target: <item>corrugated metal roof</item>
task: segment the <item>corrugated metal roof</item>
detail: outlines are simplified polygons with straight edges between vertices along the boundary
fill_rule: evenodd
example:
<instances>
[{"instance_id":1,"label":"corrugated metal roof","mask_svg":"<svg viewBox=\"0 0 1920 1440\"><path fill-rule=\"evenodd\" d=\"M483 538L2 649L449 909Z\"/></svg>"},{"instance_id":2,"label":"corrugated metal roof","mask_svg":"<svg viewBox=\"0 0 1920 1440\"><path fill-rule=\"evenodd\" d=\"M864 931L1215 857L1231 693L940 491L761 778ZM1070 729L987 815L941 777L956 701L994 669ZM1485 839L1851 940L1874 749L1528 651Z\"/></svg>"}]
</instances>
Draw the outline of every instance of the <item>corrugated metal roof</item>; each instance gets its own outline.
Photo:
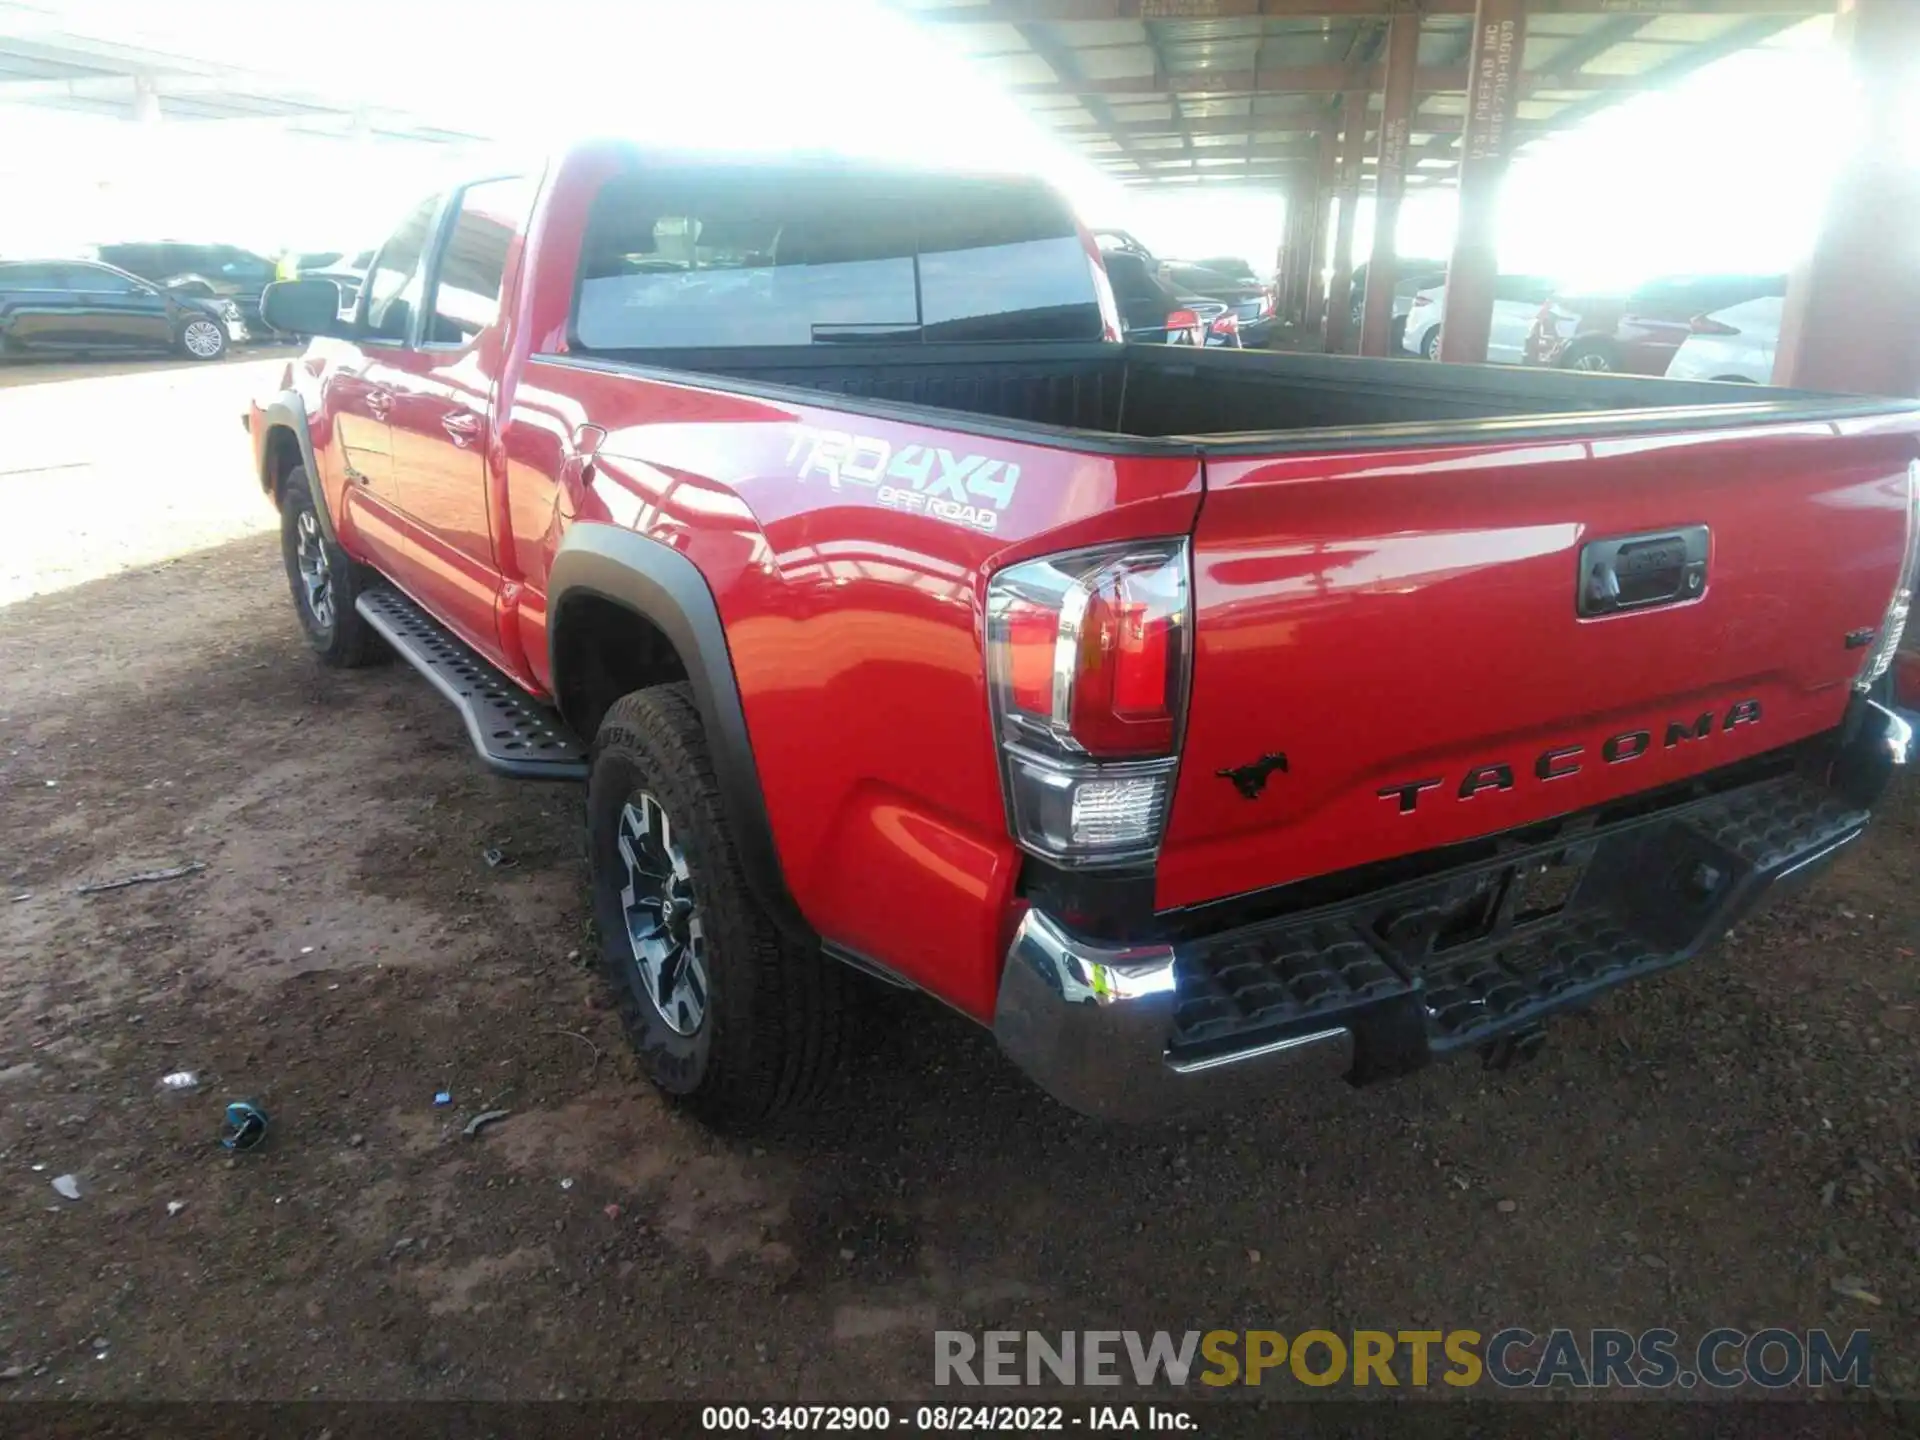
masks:
<instances>
[{"instance_id":1,"label":"corrugated metal roof","mask_svg":"<svg viewBox=\"0 0 1920 1440\"><path fill-rule=\"evenodd\" d=\"M291 88L279 79L191 57L42 26L27 35L0 34L0 103L26 104L63 111L131 119L154 107L165 120L281 120L296 129L356 134L440 144L462 144L485 138L448 130L402 111L353 106L324 95ZM1051 73L1039 65L1034 78L1046 79Z\"/></svg>"},{"instance_id":2,"label":"corrugated metal roof","mask_svg":"<svg viewBox=\"0 0 1920 1440\"><path fill-rule=\"evenodd\" d=\"M1389 20L1409 0L885 0L894 9L933 28L1064 141L1127 184L1191 183L1198 177L1277 185L1314 167L1318 133L1338 128L1342 91L1364 86L1372 96L1368 153L1377 150L1381 59ZM1833 0L1535 0L1527 24L1516 118L1521 147L1635 94L1664 87L1726 55L1764 43L1810 15L1831 13ZM1465 107L1465 80L1472 33L1472 0L1419 0L1421 88L1412 121L1412 184L1448 181Z\"/></svg>"}]
</instances>

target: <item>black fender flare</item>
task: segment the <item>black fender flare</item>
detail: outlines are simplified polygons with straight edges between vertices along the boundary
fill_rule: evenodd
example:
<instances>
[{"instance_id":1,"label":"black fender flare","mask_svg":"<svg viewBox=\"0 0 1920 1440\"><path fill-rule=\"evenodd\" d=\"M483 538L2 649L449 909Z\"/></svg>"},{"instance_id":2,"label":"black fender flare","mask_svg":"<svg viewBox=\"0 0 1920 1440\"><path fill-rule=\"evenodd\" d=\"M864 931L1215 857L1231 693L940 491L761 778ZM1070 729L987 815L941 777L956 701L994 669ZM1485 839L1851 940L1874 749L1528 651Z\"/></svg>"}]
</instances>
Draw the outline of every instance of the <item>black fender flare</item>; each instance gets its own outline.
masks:
<instances>
[{"instance_id":1,"label":"black fender flare","mask_svg":"<svg viewBox=\"0 0 1920 1440\"><path fill-rule=\"evenodd\" d=\"M787 887L762 790L723 624L706 578L695 563L672 547L629 530L599 523L575 523L566 532L550 569L548 589L548 645L553 667L550 690L557 697L565 693L560 640L570 601L589 595L622 607L655 626L671 643L685 667L711 755L723 805L753 897L782 928L797 937L815 938Z\"/></svg>"},{"instance_id":2,"label":"black fender flare","mask_svg":"<svg viewBox=\"0 0 1920 1440\"><path fill-rule=\"evenodd\" d=\"M308 477L318 523L327 540L337 546L339 542L327 504L324 488L320 482L304 399L295 390L284 390L260 406L256 442L256 468L263 488L273 499L274 477L266 470L271 450L266 441L274 429L283 428L291 431L298 447L301 463Z\"/></svg>"}]
</instances>

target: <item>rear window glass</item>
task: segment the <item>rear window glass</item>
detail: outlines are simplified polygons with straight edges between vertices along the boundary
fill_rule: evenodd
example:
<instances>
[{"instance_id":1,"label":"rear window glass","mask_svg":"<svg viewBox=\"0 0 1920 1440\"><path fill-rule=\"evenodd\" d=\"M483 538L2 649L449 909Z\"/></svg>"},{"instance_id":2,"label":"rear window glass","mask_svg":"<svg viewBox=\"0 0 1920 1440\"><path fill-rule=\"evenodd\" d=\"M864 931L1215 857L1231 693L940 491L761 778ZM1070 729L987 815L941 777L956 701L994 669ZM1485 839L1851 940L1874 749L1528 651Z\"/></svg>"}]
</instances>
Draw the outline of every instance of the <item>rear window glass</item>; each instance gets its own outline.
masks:
<instances>
[{"instance_id":1,"label":"rear window glass","mask_svg":"<svg viewBox=\"0 0 1920 1440\"><path fill-rule=\"evenodd\" d=\"M1090 265L1065 206L1039 187L966 179L809 173L658 170L611 180L596 197L583 248L574 330L577 345L590 350L804 345L856 341L960 341L1101 338L1101 323Z\"/></svg>"}]
</instances>

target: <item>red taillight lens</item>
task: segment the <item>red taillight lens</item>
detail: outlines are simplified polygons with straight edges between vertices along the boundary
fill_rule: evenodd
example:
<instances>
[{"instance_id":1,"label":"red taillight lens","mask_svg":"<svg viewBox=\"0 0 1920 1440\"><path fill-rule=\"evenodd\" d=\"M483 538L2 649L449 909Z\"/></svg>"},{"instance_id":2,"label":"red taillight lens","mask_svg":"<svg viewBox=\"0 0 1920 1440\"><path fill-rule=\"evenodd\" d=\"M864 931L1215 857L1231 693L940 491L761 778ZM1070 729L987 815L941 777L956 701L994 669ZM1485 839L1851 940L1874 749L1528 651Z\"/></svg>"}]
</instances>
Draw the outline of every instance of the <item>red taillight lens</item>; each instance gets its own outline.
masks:
<instances>
[{"instance_id":1,"label":"red taillight lens","mask_svg":"<svg viewBox=\"0 0 1920 1440\"><path fill-rule=\"evenodd\" d=\"M1273 289L1269 287L1262 291L1258 314L1262 318L1270 316L1275 312L1276 298Z\"/></svg>"},{"instance_id":2,"label":"red taillight lens","mask_svg":"<svg viewBox=\"0 0 1920 1440\"><path fill-rule=\"evenodd\" d=\"M1703 314L1692 317L1689 323L1689 332L1696 335L1730 336L1740 334L1738 328Z\"/></svg>"},{"instance_id":3,"label":"red taillight lens","mask_svg":"<svg viewBox=\"0 0 1920 1440\"><path fill-rule=\"evenodd\" d=\"M1186 702L1190 627L1187 543L1178 539L1083 551L1015 565L995 576L987 590L987 650L992 708L1012 833L1027 849L1067 864L1100 864L1152 855L1163 827Z\"/></svg>"},{"instance_id":4,"label":"red taillight lens","mask_svg":"<svg viewBox=\"0 0 1920 1440\"><path fill-rule=\"evenodd\" d=\"M1211 333L1224 336L1238 334L1238 317L1233 311L1227 311L1214 318L1209 327Z\"/></svg>"},{"instance_id":5,"label":"red taillight lens","mask_svg":"<svg viewBox=\"0 0 1920 1440\"><path fill-rule=\"evenodd\" d=\"M1009 605L1005 622L1009 691L1014 706L1025 712L1040 714L1050 713L1053 706L1053 688L1058 630L1058 614L1054 609L1022 599L1014 599Z\"/></svg>"},{"instance_id":6,"label":"red taillight lens","mask_svg":"<svg viewBox=\"0 0 1920 1440\"><path fill-rule=\"evenodd\" d=\"M1173 664L1181 649L1174 628L1185 621L1180 598L1170 594L1158 569L1112 567L1094 576L1078 624L1075 672L1070 683L1069 731L1087 753L1106 758L1161 756L1172 750L1181 679Z\"/></svg>"}]
</instances>

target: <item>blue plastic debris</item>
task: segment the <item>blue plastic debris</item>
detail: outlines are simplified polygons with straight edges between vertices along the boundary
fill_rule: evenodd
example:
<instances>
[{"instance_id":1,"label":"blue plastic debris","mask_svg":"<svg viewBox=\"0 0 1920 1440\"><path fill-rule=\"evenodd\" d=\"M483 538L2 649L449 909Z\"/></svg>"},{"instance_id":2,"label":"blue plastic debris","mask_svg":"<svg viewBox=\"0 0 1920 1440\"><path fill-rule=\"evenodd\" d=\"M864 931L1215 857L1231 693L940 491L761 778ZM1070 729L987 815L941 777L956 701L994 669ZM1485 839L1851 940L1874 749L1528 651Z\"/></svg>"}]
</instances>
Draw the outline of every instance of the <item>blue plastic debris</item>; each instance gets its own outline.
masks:
<instances>
[{"instance_id":1,"label":"blue plastic debris","mask_svg":"<svg viewBox=\"0 0 1920 1440\"><path fill-rule=\"evenodd\" d=\"M249 1102L237 1101L228 1104L225 1111L227 1128L221 1143L230 1150L243 1151L257 1147L266 1137L269 1123L267 1114Z\"/></svg>"},{"instance_id":2,"label":"blue plastic debris","mask_svg":"<svg viewBox=\"0 0 1920 1440\"><path fill-rule=\"evenodd\" d=\"M452 1103L452 1095L450 1091L443 1090L435 1093L433 1104L437 1107L445 1107Z\"/></svg>"}]
</instances>

